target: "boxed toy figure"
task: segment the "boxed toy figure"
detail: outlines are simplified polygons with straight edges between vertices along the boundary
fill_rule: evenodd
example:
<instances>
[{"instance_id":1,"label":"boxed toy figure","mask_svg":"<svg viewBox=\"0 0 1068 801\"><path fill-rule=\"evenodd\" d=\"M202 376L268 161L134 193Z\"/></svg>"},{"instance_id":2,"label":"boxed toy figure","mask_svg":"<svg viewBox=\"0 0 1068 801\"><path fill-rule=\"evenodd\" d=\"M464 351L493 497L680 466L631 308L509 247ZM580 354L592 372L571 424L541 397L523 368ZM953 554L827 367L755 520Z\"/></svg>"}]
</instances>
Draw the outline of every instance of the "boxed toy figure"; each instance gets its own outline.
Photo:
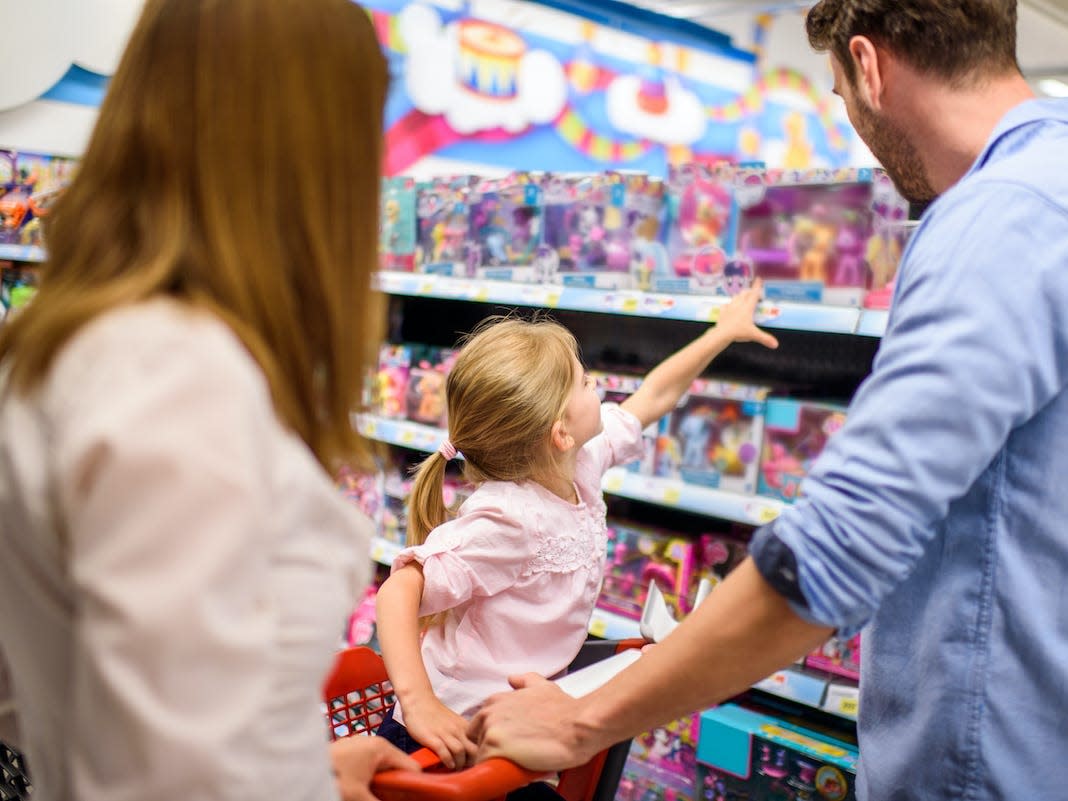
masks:
<instances>
[{"instance_id":1,"label":"boxed toy figure","mask_svg":"<svg viewBox=\"0 0 1068 801\"><path fill-rule=\"evenodd\" d=\"M696 755L698 720L697 715L690 715L637 736L633 739L618 785L615 801L696 801Z\"/></svg>"},{"instance_id":2,"label":"boxed toy figure","mask_svg":"<svg viewBox=\"0 0 1068 801\"><path fill-rule=\"evenodd\" d=\"M768 388L733 383L698 379L670 416L669 421L658 442L656 475L680 478L688 483L742 493L751 493L756 489L761 438Z\"/></svg>"},{"instance_id":3,"label":"boxed toy figure","mask_svg":"<svg viewBox=\"0 0 1068 801\"><path fill-rule=\"evenodd\" d=\"M855 776L858 752L853 745L733 704L726 704L701 713L697 754L697 785L702 798L708 801L734 801L738 799L774 799L778 801L800 801L814 799L825 801L855 801Z\"/></svg>"},{"instance_id":4,"label":"boxed toy figure","mask_svg":"<svg viewBox=\"0 0 1068 801\"><path fill-rule=\"evenodd\" d=\"M694 571L695 547L692 539L652 529L610 521L608 530L607 561L600 595L597 601L598 607L635 620L640 619L650 582L656 582L676 619L681 619L689 610L689 600Z\"/></svg>"},{"instance_id":5,"label":"boxed toy figure","mask_svg":"<svg viewBox=\"0 0 1068 801\"><path fill-rule=\"evenodd\" d=\"M733 295L751 283L752 271L734 252L734 206L732 194L733 168L728 166L710 168L700 164L685 164L670 168L667 186L667 265L653 275L652 289L659 292Z\"/></svg>"},{"instance_id":6,"label":"boxed toy figure","mask_svg":"<svg viewBox=\"0 0 1068 801\"><path fill-rule=\"evenodd\" d=\"M378 369L374 377L371 404L371 410L379 415L390 418L404 418L407 412L406 397L412 358L411 346L385 343L379 349Z\"/></svg>"},{"instance_id":7,"label":"boxed toy figure","mask_svg":"<svg viewBox=\"0 0 1068 801\"><path fill-rule=\"evenodd\" d=\"M806 666L819 669L847 677L854 680L859 680L861 644L861 636L859 633L845 640L832 636L826 643L806 656L804 662Z\"/></svg>"},{"instance_id":8,"label":"boxed toy figure","mask_svg":"<svg viewBox=\"0 0 1068 801\"><path fill-rule=\"evenodd\" d=\"M737 250L752 264L756 276L765 280L765 296L770 300L800 301L859 307L872 283L868 252L871 241L878 240L885 225L908 208L879 170L861 169L854 170L764 171L760 182L751 173L740 172L736 179L737 223Z\"/></svg>"},{"instance_id":9,"label":"boxed toy figure","mask_svg":"<svg viewBox=\"0 0 1068 801\"><path fill-rule=\"evenodd\" d=\"M447 375L459 352L452 349L432 347L419 348L412 361L407 382L406 398L407 418L413 421L444 428L447 424L445 389Z\"/></svg>"},{"instance_id":10,"label":"boxed toy figure","mask_svg":"<svg viewBox=\"0 0 1068 801\"><path fill-rule=\"evenodd\" d=\"M474 181L471 177L463 176L450 178L439 178L420 185L417 190L417 219L418 225L417 268L423 272L457 276L467 275L467 241L469 226L468 201L469 188Z\"/></svg>"},{"instance_id":11,"label":"boxed toy figure","mask_svg":"<svg viewBox=\"0 0 1068 801\"><path fill-rule=\"evenodd\" d=\"M470 191L469 220L468 275L487 279L540 283L545 279L535 261L536 251L541 239L541 220L542 210L540 178L530 173L515 173L505 178L479 181Z\"/></svg>"},{"instance_id":12,"label":"boxed toy figure","mask_svg":"<svg viewBox=\"0 0 1068 801\"><path fill-rule=\"evenodd\" d=\"M382 189L382 204L379 247L381 268L385 270L404 271L413 271L415 266L416 234L416 191L414 179L401 177L384 179Z\"/></svg>"},{"instance_id":13,"label":"boxed toy figure","mask_svg":"<svg viewBox=\"0 0 1068 801\"><path fill-rule=\"evenodd\" d=\"M791 503L799 496L802 481L832 435L845 424L845 408L837 405L781 398L769 398L765 410L764 437L757 493Z\"/></svg>"}]
</instances>

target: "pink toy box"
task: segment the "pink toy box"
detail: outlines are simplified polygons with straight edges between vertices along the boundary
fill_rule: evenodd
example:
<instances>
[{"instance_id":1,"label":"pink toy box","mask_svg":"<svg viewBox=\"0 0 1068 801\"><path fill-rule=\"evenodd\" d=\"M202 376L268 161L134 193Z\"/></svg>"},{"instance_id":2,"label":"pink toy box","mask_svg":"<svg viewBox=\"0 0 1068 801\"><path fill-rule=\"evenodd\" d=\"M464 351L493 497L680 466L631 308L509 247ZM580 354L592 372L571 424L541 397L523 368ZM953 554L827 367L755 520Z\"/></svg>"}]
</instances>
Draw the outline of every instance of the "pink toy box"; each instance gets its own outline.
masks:
<instances>
[{"instance_id":1,"label":"pink toy box","mask_svg":"<svg viewBox=\"0 0 1068 801\"><path fill-rule=\"evenodd\" d=\"M888 177L879 169L791 171L773 170L740 170L735 177L735 201L737 205L736 246L740 256L752 265L755 275L765 280L765 297L772 301L808 302L844 306L860 306L873 283L872 266L867 259L875 242L879 242L887 225L902 220L907 213L907 202L896 193ZM879 267L884 274L889 268Z\"/></svg>"},{"instance_id":2,"label":"pink toy box","mask_svg":"<svg viewBox=\"0 0 1068 801\"><path fill-rule=\"evenodd\" d=\"M416 349L409 372L406 394L407 418L413 421L438 427L446 427L447 423L445 388L447 376L458 354L457 350L427 346Z\"/></svg>"},{"instance_id":3,"label":"pink toy box","mask_svg":"<svg viewBox=\"0 0 1068 801\"><path fill-rule=\"evenodd\" d=\"M802 481L828 441L845 423L846 411L843 406L781 398L769 398L765 410L764 437L757 493L786 502L793 502L800 494Z\"/></svg>"},{"instance_id":4,"label":"pink toy box","mask_svg":"<svg viewBox=\"0 0 1068 801\"><path fill-rule=\"evenodd\" d=\"M402 419L407 415L406 397L412 361L412 349L409 345L391 344L387 343L381 346L379 352L378 367L373 379L370 405L373 412L384 417Z\"/></svg>"},{"instance_id":5,"label":"pink toy box","mask_svg":"<svg viewBox=\"0 0 1068 801\"><path fill-rule=\"evenodd\" d=\"M677 478L692 484L742 493L754 493L757 484L760 447L768 388L737 383L698 379L670 415L657 442L656 475Z\"/></svg>"},{"instance_id":6,"label":"pink toy box","mask_svg":"<svg viewBox=\"0 0 1068 801\"><path fill-rule=\"evenodd\" d=\"M726 704L701 713L697 755L697 787L703 801L734 801L738 799L764 799L771 801L855 801L855 779L858 751L854 745L733 704Z\"/></svg>"},{"instance_id":7,"label":"pink toy box","mask_svg":"<svg viewBox=\"0 0 1068 801\"><path fill-rule=\"evenodd\" d=\"M697 801L696 785L698 717L690 715L637 736L632 742L618 786L615 801Z\"/></svg>"},{"instance_id":8,"label":"pink toy box","mask_svg":"<svg viewBox=\"0 0 1068 801\"><path fill-rule=\"evenodd\" d=\"M655 581L676 618L681 619L690 609L691 586L695 569L695 544L691 538L649 528L635 526L617 521L609 521L607 556L605 574L597 604L599 608L636 620L640 619L650 583Z\"/></svg>"},{"instance_id":9,"label":"pink toy box","mask_svg":"<svg viewBox=\"0 0 1068 801\"><path fill-rule=\"evenodd\" d=\"M833 673L858 681L860 676L861 635L857 634L847 639L843 639L836 637L831 637L824 645L808 654L804 660L805 666L822 670Z\"/></svg>"},{"instance_id":10,"label":"pink toy box","mask_svg":"<svg viewBox=\"0 0 1068 801\"><path fill-rule=\"evenodd\" d=\"M654 274L651 282L653 291L677 294L733 295L752 282L752 270L734 254L734 225L735 211L732 193L734 168L728 165L710 167L700 164L685 164L671 168L667 184L667 209L668 227L666 240L667 264Z\"/></svg>"}]
</instances>

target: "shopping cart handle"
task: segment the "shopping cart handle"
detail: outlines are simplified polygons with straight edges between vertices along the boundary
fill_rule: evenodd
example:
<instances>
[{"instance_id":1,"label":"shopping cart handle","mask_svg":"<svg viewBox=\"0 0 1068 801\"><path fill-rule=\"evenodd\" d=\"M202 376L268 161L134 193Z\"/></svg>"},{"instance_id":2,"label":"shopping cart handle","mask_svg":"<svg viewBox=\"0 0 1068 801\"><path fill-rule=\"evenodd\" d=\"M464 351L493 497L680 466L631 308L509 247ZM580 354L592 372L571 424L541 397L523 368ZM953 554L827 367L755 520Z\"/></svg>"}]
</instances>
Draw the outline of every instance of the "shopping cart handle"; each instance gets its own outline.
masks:
<instances>
[{"instance_id":1,"label":"shopping cart handle","mask_svg":"<svg viewBox=\"0 0 1068 801\"><path fill-rule=\"evenodd\" d=\"M492 758L460 771L442 772L431 768L441 766L438 756L428 749L421 749L412 755L426 771L422 773L394 770L377 773L372 780L371 793L380 801L491 801L532 782L546 778L549 774L527 770L504 758Z\"/></svg>"}]
</instances>

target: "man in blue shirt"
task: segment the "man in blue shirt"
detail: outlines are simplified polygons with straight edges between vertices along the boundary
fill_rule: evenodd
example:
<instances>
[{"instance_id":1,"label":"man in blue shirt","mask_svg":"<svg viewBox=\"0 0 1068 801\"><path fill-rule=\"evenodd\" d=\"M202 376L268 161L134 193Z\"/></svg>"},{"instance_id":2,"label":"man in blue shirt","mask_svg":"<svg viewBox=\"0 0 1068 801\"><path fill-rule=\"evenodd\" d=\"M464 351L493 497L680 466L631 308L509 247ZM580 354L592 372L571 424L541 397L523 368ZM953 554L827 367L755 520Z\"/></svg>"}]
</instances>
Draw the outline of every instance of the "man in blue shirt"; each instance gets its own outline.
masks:
<instances>
[{"instance_id":1,"label":"man in blue shirt","mask_svg":"<svg viewBox=\"0 0 1068 801\"><path fill-rule=\"evenodd\" d=\"M808 32L814 48L830 51L836 84L854 126L910 201L932 201L902 260L887 331L871 375L854 398L845 427L835 435L804 486L805 498L755 535L749 558L668 638L600 690L575 702L531 674L513 681L520 691L493 698L471 725L482 756L507 755L532 768L552 769L580 763L610 743L728 697L818 645L834 630L845 636L866 626L861 682L859 799L1048 799L1068 797L1068 498L1068 101L1035 101L1015 61L1016 0L821 0L808 15Z\"/></svg>"}]
</instances>

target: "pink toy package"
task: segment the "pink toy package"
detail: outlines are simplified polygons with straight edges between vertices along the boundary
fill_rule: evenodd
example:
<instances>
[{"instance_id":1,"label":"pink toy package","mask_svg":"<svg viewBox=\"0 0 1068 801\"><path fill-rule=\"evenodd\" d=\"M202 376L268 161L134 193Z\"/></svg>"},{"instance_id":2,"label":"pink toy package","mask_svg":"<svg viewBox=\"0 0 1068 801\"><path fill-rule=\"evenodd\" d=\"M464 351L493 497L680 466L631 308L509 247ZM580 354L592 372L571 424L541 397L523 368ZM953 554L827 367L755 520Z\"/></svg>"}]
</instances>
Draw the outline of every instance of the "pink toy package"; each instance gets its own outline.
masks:
<instances>
[{"instance_id":1,"label":"pink toy package","mask_svg":"<svg viewBox=\"0 0 1068 801\"><path fill-rule=\"evenodd\" d=\"M806 656L804 662L806 666L837 674L855 680L859 680L860 672L861 634L857 634L847 639L832 637L823 645Z\"/></svg>"},{"instance_id":2,"label":"pink toy package","mask_svg":"<svg viewBox=\"0 0 1068 801\"><path fill-rule=\"evenodd\" d=\"M414 179L401 177L384 179L382 187L380 235L379 239L380 265L383 270L412 272L415 267L416 235L416 189Z\"/></svg>"},{"instance_id":3,"label":"pink toy package","mask_svg":"<svg viewBox=\"0 0 1068 801\"><path fill-rule=\"evenodd\" d=\"M756 488L763 421L768 388L728 382L698 379L671 414L658 439L655 475L677 478L691 484L741 493L753 493Z\"/></svg>"},{"instance_id":4,"label":"pink toy package","mask_svg":"<svg viewBox=\"0 0 1068 801\"><path fill-rule=\"evenodd\" d=\"M609 520L607 559L601 593L596 604L599 608L636 620L640 619L650 583L656 581L676 619L680 618L690 611L691 583L694 575L695 547L691 539L649 528L640 527Z\"/></svg>"},{"instance_id":5,"label":"pink toy package","mask_svg":"<svg viewBox=\"0 0 1068 801\"><path fill-rule=\"evenodd\" d=\"M404 418L407 412L406 397L412 360L411 348L407 345L389 344L382 344L379 353L378 368L374 378L372 397L372 410L383 417L392 418Z\"/></svg>"},{"instance_id":6,"label":"pink toy package","mask_svg":"<svg viewBox=\"0 0 1068 801\"><path fill-rule=\"evenodd\" d=\"M408 378L406 396L407 418L413 421L444 428L447 424L445 388L448 373L457 356L457 351L448 348L426 347L420 349L413 359Z\"/></svg>"},{"instance_id":7,"label":"pink toy package","mask_svg":"<svg viewBox=\"0 0 1068 801\"><path fill-rule=\"evenodd\" d=\"M868 255L887 224L907 211L907 203L895 193L882 171L865 169L790 171L774 170L740 171L735 180L735 196L738 207L736 236L737 250L753 267L756 277L764 278L766 298L772 301L792 301L844 306L860 306L874 281ZM893 254L887 254L887 262L893 262Z\"/></svg>"},{"instance_id":8,"label":"pink toy package","mask_svg":"<svg viewBox=\"0 0 1068 801\"><path fill-rule=\"evenodd\" d=\"M830 439L845 423L846 409L838 405L771 397L766 404L764 439L757 493L791 503L799 497L803 479Z\"/></svg>"},{"instance_id":9,"label":"pink toy package","mask_svg":"<svg viewBox=\"0 0 1068 801\"><path fill-rule=\"evenodd\" d=\"M747 549L742 533L735 537L729 537L716 534L706 533L698 536L695 551L695 569L691 584L691 590L687 598L688 607L693 609L696 594L702 579L707 580L713 589L725 578L728 573L744 560L747 554Z\"/></svg>"},{"instance_id":10,"label":"pink toy package","mask_svg":"<svg viewBox=\"0 0 1068 801\"><path fill-rule=\"evenodd\" d=\"M751 283L752 272L734 252L734 208L732 185L735 168L728 165L711 167L701 164L683 164L671 168L667 184L667 207L668 227L666 241L667 265L653 276L652 287L654 291L681 294L733 295Z\"/></svg>"},{"instance_id":11,"label":"pink toy package","mask_svg":"<svg viewBox=\"0 0 1068 801\"><path fill-rule=\"evenodd\" d=\"M634 738L625 763L616 796L616 801L697 801L696 789L698 721L697 715L690 715L655 728Z\"/></svg>"}]
</instances>

